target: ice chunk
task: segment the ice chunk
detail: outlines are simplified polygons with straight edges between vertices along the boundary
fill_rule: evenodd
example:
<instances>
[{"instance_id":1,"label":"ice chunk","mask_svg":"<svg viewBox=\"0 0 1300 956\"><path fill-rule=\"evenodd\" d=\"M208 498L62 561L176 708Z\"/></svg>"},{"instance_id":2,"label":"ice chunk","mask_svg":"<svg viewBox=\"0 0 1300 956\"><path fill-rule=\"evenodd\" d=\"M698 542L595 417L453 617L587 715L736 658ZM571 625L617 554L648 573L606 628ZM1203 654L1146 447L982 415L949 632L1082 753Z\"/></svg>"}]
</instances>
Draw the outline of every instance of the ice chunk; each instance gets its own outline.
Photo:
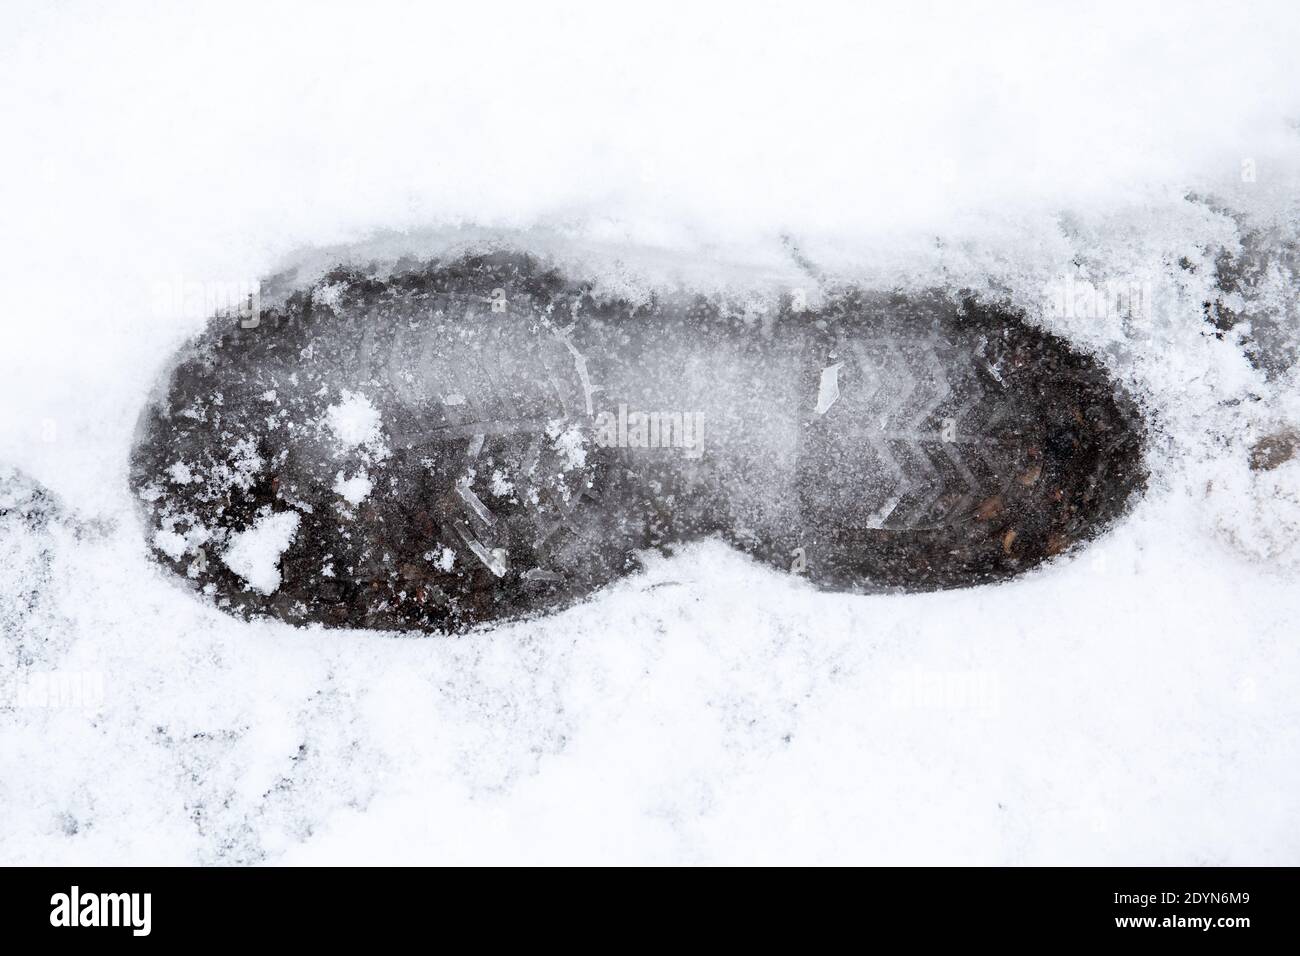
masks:
<instances>
[{"instance_id":1,"label":"ice chunk","mask_svg":"<svg viewBox=\"0 0 1300 956\"><path fill-rule=\"evenodd\" d=\"M840 362L824 368L821 374L816 409L817 414L825 414L834 404L840 396L839 387L839 372L844 363Z\"/></svg>"}]
</instances>

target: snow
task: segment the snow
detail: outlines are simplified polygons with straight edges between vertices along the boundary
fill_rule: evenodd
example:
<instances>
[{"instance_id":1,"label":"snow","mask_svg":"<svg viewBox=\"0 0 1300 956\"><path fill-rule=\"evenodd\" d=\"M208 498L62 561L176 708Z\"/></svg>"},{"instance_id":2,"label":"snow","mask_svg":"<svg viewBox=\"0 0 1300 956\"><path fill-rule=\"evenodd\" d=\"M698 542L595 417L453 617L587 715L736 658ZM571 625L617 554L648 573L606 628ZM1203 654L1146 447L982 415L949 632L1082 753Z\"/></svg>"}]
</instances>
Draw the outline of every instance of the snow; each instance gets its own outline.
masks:
<instances>
[{"instance_id":1,"label":"snow","mask_svg":"<svg viewBox=\"0 0 1300 956\"><path fill-rule=\"evenodd\" d=\"M6 348L0 351L0 468L16 465L51 489L83 526L0 523L0 863L701 862L1300 864L1300 463L1252 471L1250 448L1300 421L1296 367L1267 374L1247 360L1244 326L1216 337L1204 321L1218 248L1239 249L1252 230L1294 238L1300 180L1300 9L1280 0L1241 10L1215 3L969 5L496 4L423 12L410 6L202 4L137 11L17 0L0 41L0 111L11 148L0 159ZM176 528L143 529L125 478L138 413L177 347L202 326L213 289L242 288L306 248L355 243L394 251L449 248L486 234L510 235L633 297L662 282L737 294L762 285L818 299L817 276L911 289L939 285L1003 294L1114 370L1154 422L1151 491L1120 527L1088 549L1004 586L921 596L820 595L709 540L663 557L568 612L453 639L408 639L235 620L178 587L146 557L150 538L182 556L193 542ZM383 450L383 422L363 393L333 393L319 433L336 445L346 478ZM273 592L299 516L265 514L220 554L253 588ZM1272 262L1249 297L1254 335L1276 357L1296 328L1295 288ZM231 464L178 462L171 478L246 486L269 465L250 444ZM1110 281L1145 290L1139 315L1111 307ZM74 706L53 706L41 687L101 687ZM559 451L579 463L584 450L558 434Z\"/></svg>"},{"instance_id":2,"label":"snow","mask_svg":"<svg viewBox=\"0 0 1300 956\"><path fill-rule=\"evenodd\" d=\"M492 494L499 497L511 495L514 491L514 486L500 469L495 469L491 477L490 486Z\"/></svg>"},{"instance_id":3,"label":"snow","mask_svg":"<svg viewBox=\"0 0 1300 956\"><path fill-rule=\"evenodd\" d=\"M185 537L171 530L160 529L154 534L153 544L174 560L179 560L184 554L187 548Z\"/></svg>"},{"instance_id":4,"label":"snow","mask_svg":"<svg viewBox=\"0 0 1300 956\"><path fill-rule=\"evenodd\" d=\"M571 425L565 428L562 423L554 422L548 426L547 433L560 457L560 466L565 472L581 468L585 464L587 452L585 446L586 437L577 425Z\"/></svg>"},{"instance_id":5,"label":"snow","mask_svg":"<svg viewBox=\"0 0 1300 956\"><path fill-rule=\"evenodd\" d=\"M332 489L352 505L357 506L365 500L373 489L373 483L364 472L345 479L343 472L339 471Z\"/></svg>"},{"instance_id":6,"label":"snow","mask_svg":"<svg viewBox=\"0 0 1300 956\"><path fill-rule=\"evenodd\" d=\"M221 560L252 587L264 594L270 594L278 588L281 582L279 563L281 555L291 544L301 520L298 512L288 511L261 516L252 527L232 535Z\"/></svg>"},{"instance_id":7,"label":"snow","mask_svg":"<svg viewBox=\"0 0 1300 956\"><path fill-rule=\"evenodd\" d=\"M328 407L325 414L325 423L338 443L346 450L360 445L379 441L382 416L365 395L344 390L341 401Z\"/></svg>"}]
</instances>

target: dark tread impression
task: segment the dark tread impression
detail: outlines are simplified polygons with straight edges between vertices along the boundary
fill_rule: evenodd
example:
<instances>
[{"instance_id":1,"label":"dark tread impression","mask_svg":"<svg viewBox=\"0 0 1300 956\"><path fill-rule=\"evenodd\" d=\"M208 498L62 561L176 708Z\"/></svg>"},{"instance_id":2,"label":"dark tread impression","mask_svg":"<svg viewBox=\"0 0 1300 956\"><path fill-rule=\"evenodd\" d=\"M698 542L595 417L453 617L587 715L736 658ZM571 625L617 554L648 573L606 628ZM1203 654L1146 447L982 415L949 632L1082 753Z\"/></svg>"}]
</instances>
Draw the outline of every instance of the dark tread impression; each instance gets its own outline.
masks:
<instances>
[{"instance_id":1,"label":"dark tread impression","mask_svg":"<svg viewBox=\"0 0 1300 956\"><path fill-rule=\"evenodd\" d=\"M1008 312L938 291L918 295L838 288L814 311L792 297L762 313L707 296L670 291L634 302L607 297L526 253L492 251L445 260L340 267L312 281L274 280L258 309L218 317L179 354L141 420L130 473L153 555L185 583L228 612L337 627L450 631L569 606L636 566L636 553L712 535L821 588L873 593L962 587L1002 581L1099 534L1143 485L1142 424L1132 403L1093 360Z\"/></svg>"}]
</instances>

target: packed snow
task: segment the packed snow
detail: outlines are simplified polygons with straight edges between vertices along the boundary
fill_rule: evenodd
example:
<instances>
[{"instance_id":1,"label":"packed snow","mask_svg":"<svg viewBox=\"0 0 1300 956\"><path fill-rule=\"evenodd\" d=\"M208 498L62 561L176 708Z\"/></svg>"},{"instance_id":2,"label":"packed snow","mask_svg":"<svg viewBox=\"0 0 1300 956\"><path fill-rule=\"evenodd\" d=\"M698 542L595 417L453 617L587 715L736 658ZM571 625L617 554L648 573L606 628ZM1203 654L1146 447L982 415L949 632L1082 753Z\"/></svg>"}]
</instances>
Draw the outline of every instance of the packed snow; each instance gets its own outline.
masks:
<instances>
[{"instance_id":1,"label":"packed snow","mask_svg":"<svg viewBox=\"0 0 1300 956\"><path fill-rule=\"evenodd\" d=\"M280 586L281 576L279 565L280 557L292 542L301 520L296 510L262 515L253 526L232 536L221 558L228 567L246 581L249 586L265 594L270 594Z\"/></svg>"},{"instance_id":2,"label":"packed snow","mask_svg":"<svg viewBox=\"0 0 1300 956\"><path fill-rule=\"evenodd\" d=\"M1294 3L1050 4L745 4L389 6L210 4L124 9L17 0L0 39L0 112L11 148L0 159L6 346L0 358L0 862L45 864L434 862L1300 864L1300 458L1277 451L1300 425L1295 244L1300 240L1300 13ZM631 298L663 283L740 296L756 286L800 291L814 309L823 281L903 288L960 287L1003 298L1102 361L1137 397L1151 426L1149 491L1130 516L1089 548L1006 585L918 596L824 595L709 540L665 556L564 613L453 638L389 636L237 620L194 600L149 559L149 544L197 560L203 529L143 526L126 474L138 414L178 346L202 327L216 297L328 245L434 252L486 235L508 236ZM340 500L364 502L366 461L385 454L383 423L363 393L333 394L315 433L338 449ZM211 555L269 594L298 517L268 513ZM241 485L268 464L252 446L218 469L178 460L166 480ZM1221 289L1223 255L1251 264L1237 289ZM32 497L10 466L50 489L55 507ZM557 432L557 447L579 464L585 449ZM1246 318L1216 329L1216 307Z\"/></svg>"}]
</instances>

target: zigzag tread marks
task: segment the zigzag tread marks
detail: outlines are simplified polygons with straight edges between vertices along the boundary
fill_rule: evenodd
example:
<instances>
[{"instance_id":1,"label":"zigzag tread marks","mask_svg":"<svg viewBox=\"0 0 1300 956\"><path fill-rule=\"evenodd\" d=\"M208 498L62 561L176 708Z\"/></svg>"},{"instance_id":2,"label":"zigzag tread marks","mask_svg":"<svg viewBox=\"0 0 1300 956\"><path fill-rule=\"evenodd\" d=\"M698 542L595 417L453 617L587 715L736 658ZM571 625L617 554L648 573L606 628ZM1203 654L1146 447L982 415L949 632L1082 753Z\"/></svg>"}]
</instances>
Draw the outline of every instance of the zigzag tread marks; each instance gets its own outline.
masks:
<instances>
[{"instance_id":1,"label":"zigzag tread marks","mask_svg":"<svg viewBox=\"0 0 1300 956\"><path fill-rule=\"evenodd\" d=\"M590 379L585 364L574 359L572 343L544 328L524 330L495 324L468 350L448 349L441 358L446 378L462 400L446 409L455 417L417 431L412 437L448 449L463 441L463 467L447 469L457 475L451 494L442 499L452 511L444 517L445 542L470 566L483 568L499 578L512 574L531 587L561 584L567 577L562 568L547 565L556 551L557 533L573 524L574 515L591 497L588 469L563 477L549 436L555 427L587 422L585 407L590 400ZM491 459L491 470L517 489L504 513L473 488L468 469L483 468L482 459ZM555 480L566 482L576 479L578 486L566 499L553 486Z\"/></svg>"},{"instance_id":2,"label":"zigzag tread marks","mask_svg":"<svg viewBox=\"0 0 1300 956\"><path fill-rule=\"evenodd\" d=\"M963 367L941 352L936 337L900 342L890 340L874 350L861 341L852 343L850 351L857 359L857 372L841 399L841 414L859 414L863 423L860 437L887 478L881 501L867 520L868 526L888 530L922 530L942 527L965 515L978 501L1004 490L1011 476L1001 477L995 458L1006 453L993 431L1006 414L1006 402L990 394L973 373L957 388L948 371ZM855 384L862 390L856 397L850 393Z\"/></svg>"},{"instance_id":3,"label":"zigzag tread marks","mask_svg":"<svg viewBox=\"0 0 1300 956\"><path fill-rule=\"evenodd\" d=\"M539 448L548 426L568 418L564 387L545 359L557 346L526 315L515 313L504 316L473 307L471 298L454 293L438 293L410 317L392 317L387 338L381 336L376 316L369 317L361 351L370 375L387 383L398 400L396 412L384 423L394 445L440 461L439 471L457 476L449 480L446 493L436 496L440 506L428 534L458 554L464 567L480 566L499 578L511 570L509 559L515 532L495 501L471 487L467 472L485 451L526 441ZM454 316L451 323L440 320L445 314ZM460 308L444 308L449 301Z\"/></svg>"}]
</instances>

